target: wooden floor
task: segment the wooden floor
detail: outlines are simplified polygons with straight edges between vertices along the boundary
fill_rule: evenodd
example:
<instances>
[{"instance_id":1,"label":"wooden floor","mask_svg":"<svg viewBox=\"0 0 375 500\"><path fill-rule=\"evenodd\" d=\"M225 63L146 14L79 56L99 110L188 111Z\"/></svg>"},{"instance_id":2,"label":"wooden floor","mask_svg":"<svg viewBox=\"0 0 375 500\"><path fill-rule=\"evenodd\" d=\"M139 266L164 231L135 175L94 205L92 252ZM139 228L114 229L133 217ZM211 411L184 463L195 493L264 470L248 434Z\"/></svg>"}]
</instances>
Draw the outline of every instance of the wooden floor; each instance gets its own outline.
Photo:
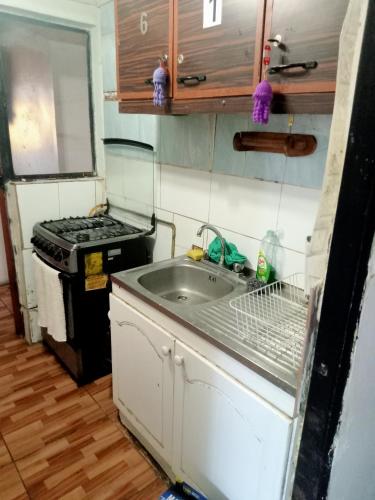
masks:
<instances>
[{"instance_id":1,"label":"wooden floor","mask_svg":"<svg viewBox=\"0 0 375 500\"><path fill-rule=\"evenodd\" d=\"M127 434L117 419L117 414L111 398L111 376L105 377L80 389L65 372L50 353L41 345L27 346L23 340L15 336L8 287L0 287L0 500L23 499L130 499L157 499L166 486L157 470L152 465L146 454Z\"/></svg>"}]
</instances>

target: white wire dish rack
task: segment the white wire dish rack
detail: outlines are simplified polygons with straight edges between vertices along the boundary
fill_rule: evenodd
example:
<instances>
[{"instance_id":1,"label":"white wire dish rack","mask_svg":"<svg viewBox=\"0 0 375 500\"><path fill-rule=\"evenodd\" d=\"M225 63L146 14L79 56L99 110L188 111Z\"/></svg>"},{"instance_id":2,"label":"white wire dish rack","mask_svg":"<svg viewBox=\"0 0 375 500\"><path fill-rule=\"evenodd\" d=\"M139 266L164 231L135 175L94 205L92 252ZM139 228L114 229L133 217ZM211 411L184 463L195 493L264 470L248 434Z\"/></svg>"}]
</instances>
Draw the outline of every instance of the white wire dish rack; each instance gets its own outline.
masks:
<instances>
[{"instance_id":1,"label":"white wire dish rack","mask_svg":"<svg viewBox=\"0 0 375 500\"><path fill-rule=\"evenodd\" d=\"M273 360L279 365L295 370L299 370L303 355L308 304L303 291L299 286L303 281L303 274L295 274L287 278L230 300L230 307L236 311L238 334L242 341Z\"/></svg>"}]
</instances>

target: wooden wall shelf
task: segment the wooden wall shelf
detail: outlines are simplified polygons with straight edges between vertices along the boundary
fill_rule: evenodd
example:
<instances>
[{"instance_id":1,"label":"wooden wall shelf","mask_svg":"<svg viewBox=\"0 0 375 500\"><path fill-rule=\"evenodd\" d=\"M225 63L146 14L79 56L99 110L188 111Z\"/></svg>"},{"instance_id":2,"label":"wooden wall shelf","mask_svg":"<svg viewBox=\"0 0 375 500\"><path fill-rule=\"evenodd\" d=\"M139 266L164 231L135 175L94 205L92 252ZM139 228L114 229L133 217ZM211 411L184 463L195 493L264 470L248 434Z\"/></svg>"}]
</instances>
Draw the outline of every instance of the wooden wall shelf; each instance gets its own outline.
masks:
<instances>
[{"instance_id":1,"label":"wooden wall shelf","mask_svg":"<svg viewBox=\"0 0 375 500\"><path fill-rule=\"evenodd\" d=\"M312 135L302 134L272 133L273 132L239 132L235 134L233 141L233 146L236 151L252 151L274 153L284 154L285 156L296 157L307 156L311 154L315 151L317 144L316 138Z\"/></svg>"}]
</instances>

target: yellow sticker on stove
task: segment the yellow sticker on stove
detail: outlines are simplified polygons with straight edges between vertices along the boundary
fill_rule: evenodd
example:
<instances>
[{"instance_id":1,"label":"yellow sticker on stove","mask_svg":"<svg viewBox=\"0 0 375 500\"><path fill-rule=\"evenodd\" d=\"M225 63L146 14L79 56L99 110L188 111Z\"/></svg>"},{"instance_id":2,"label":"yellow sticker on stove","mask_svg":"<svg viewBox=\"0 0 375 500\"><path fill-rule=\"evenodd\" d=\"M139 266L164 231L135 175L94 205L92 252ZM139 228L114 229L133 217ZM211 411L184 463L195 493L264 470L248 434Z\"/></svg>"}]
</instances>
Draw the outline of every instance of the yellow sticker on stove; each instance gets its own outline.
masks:
<instances>
[{"instance_id":1,"label":"yellow sticker on stove","mask_svg":"<svg viewBox=\"0 0 375 500\"><path fill-rule=\"evenodd\" d=\"M102 289L106 288L108 280L108 275L104 274L95 274L97 275L93 275L86 277L85 282L85 290L88 291Z\"/></svg>"},{"instance_id":2,"label":"yellow sticker on stove","mask_svg":"<svg viewBox=\"0 0 375 500\"><path fill-rule=\"evenodd\" d=\"M86 254L85 257L85 277L86 277L103 273L103 256L102 252L93 252L95 253Z\"/></svg>"}]
</instances>

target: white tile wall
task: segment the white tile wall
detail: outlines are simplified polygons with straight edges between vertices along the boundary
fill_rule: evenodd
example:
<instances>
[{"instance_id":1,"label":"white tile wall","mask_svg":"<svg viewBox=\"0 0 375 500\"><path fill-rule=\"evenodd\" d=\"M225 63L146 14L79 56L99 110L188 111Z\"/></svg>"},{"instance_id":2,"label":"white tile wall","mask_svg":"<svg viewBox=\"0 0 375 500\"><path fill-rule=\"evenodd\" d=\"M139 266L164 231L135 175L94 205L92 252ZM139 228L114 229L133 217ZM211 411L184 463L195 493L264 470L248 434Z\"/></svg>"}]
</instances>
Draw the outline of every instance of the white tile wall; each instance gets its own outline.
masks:
<instances>
[{"instance_id":1,"label":"white tile wall","mask_svg":"<svg viewBox=\"0 0 375 500\"><path fill-rule=\"evenodd\" d=\"M171 228L163 224L157 223L156 227L156 231L155 244L153 254L153 260L156 262L162 261L171 258L171 254L172 234Z\"/></svg>"},{"instance_id":2,"label":"white tile wall","mask_svg":"<svg viewBox=\"0 0 375 500\"><path fill-rule=\"evenodd\" d=\"M155 115L148 115L126 114L118 112L118 103L114 101L104 101L104 123L105 137L110 138L122 138L140 141L152 145L156 150L159 142L158 127L159 116Z\"/></svg>"},{"instance_id":3,"label":"white tile wall","mask_svg":"<svg viewBox=\"0 0 375 500\"><path fill-rule=\"evenodd\" d=\"M278 214L278 223L277 227L282 234L280 236L281 243L287 248L296 250L303 253L305 250L306 237L312 234L314 222L318 209L320 195L320 191L306 188L300 188L295 186L283 185L280 207Z\"/></svg>"},{"instance_id":4,"label":"white tile wall","mask_svg":"<svg viewBox=\"0 0 375 500\"><path fill-rule=\"evenodd\" d=\"M281 185L280 184L216 174L212 174L212 181L209 220L212 224L227 228L242 234L249 235L259 239L263 237L267 229L276 230L278 209L280 202Z\"/></svg>"},{"instance_id":5,"label":"white tile wall","mask_svg":"<svg viewBox=\"0 0 375 500\"><path fill-rule=\"evenodd\" d=\"M277 252L279 278L298 272L304 272L305 262L305 238L312 230L319 201L320 191L258 180L185 169L169 165L162 165L160 179L160 206L164 209L162 213L174 214L173 219L176 226L176 256L185 254L193 243L202 246L202 239L196 236L197 230L202 223L208 222L218 227L224 237L236 245L239 252L247 256L251 267L256 268L257 256L261 240L268 229L277 230L282 245ZM159 250L167 233L162 229L156 236L156 245L158 249L155 260L160 260L160 255L170 256L165 246L164 253ZM215 234L205 231L203 243L205 249L212 240Z\"/></svg>"},{"instance_id":6,"label":"white tile wall","mask_svg":"<svg viewBox=\"0 0 375 500\"><path fill-rule=\"evenodd\" d=\"M107 172L107 196L110 204L120 208L125 208L151 217L154 207L153 198L155 194L154 183L154 166L152 158L128 158L117 152L111 152L109 149L106 153L106 158L107 164L106 168Z\"/></svg>"},{"instance_id":7,"label":"white tile wall","mask_svg":"<svg viewBox=\"0 0 375 500\"><path fill-rule=\"evenodd\" d=\"M176 246L183 248L185 252L194 244L198 246L204 247L206 245L207 237L207 231L204 231L201 237L197 237L197 232L204 222L205 221L200 220L200 221L175 214L174 217L174 223L176 227Z\"/></svg>"},{"instance_id":8,"label":"white tile wall","mask_svg":"<svg viewBox=\"0 0 375 500\"><path fill-rule=\"evenodd\" d=\"M32 249L31 241L33 225L38 222L45 220L56 219L63 217L88 215L90 209L96 205L96 191L95 180L82 180L78 181L42 182L39 183L35 182L16 185L18 207L20 218L21 231L23 244L23 249Z\"/></svg>"},{"instance_id":9,"label":"white tile wall","mask_svg":"<svg viewBox=\"0 0 375 500\"><path fill-rule=\"evenodd\" d=\"M59 193L60 213L60 217L81 216L87 216L92 208L96 205L95 181L78 181L76 182L71 182L59 183Z\"/></svg>"},{"instance_id":10,"label":"white tile wall","mask_svg":"<svg viewBox=\"0 0 375 500\"><path fill-rule=\"evenodd\" d=\"M32 248L31 241L33 224L48 219L58 219L60 215L58 183L50 183L30 183L17 185L17 195L23 244L23 248Z\"/></svg>"},{"instance_id":11,"label":"white tile wall","mask_svg":"<svg viewBox=\"0 0 375 500\"><path fill-rule=\"evenodd\" d=\"M160 208L198 220L207 220L209 211L210 176L209 172L197 171L166 165L161 165L161 172L160 203Z\"/></svg>"},{"instance_id":12,"label":"white tile wall","mask_svg":"<svg viewBox=\"0 0 375 500\"><path fill-rule=\"evenodd\" d=\"M172 234L172 229L168 226L161 223L157 223L156 227L155 240L155 244L154 248L153 257L154 261L157 262L171 258ZM173 213L165 211L161 209L156 209L156 218L173 224Z\"/></svg>"},{"instance_id":13,"label":"white tile wall","mask_svg":"<svg viewBox=\"0 0 375 500\"><path fill-rule=\"evenodd\" d=\"M95 205L102 204L106 203L105 188L105 183L104 179L100 179L95 181Z\"/></svg>"},{"instance_id":14,"label":"white tile wall","mask_svg":"<svg viewBox=\"0 0 375 500\"><path fill-rule=\"evenodd\" d=\"M155 163L154 168L154 200L156 208L161 206L161 166L159 163Z\"/></svg>"}]
</instances>

